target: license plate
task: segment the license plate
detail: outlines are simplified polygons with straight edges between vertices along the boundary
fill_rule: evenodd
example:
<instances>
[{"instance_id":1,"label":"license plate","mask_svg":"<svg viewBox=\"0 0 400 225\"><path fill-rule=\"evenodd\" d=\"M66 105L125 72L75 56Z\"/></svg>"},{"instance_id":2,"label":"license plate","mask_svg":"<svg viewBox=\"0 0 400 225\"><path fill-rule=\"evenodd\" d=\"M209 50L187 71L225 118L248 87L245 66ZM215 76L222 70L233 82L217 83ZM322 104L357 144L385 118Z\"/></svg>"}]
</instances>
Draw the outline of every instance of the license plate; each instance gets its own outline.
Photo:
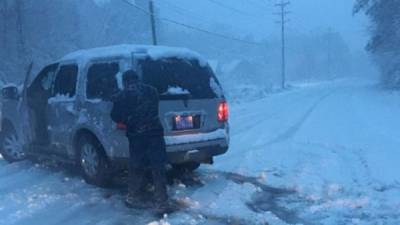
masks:
<instances>
[{"instance_id":1,"label":"license plate","mask_svg":"<svg viewBox=\"0 0 400 225\"><path fill-rule=\"evenodd\" d=\"M192 116L175 116L174 121L175 121L174 125L175 130L183 130L194 129L194 117Z\"/></svg>"}]
</instances>

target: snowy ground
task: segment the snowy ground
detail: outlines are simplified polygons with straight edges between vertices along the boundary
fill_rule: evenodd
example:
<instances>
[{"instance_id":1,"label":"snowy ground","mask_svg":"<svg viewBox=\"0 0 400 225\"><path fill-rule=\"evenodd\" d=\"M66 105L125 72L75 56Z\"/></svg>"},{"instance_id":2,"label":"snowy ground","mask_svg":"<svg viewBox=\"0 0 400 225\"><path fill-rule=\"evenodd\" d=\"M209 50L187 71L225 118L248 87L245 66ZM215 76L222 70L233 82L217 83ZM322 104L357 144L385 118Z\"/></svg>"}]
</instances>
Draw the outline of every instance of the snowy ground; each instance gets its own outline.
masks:
<instances>
[{"instance_id":1,"label":"snowy ground","mask_svg":"<svg viewBox=\"0 0 400 225\"><path fill-rule=\"evenodd\" d=\"M400 160L400 139L398 130L400 126L400 93L385 91L371 83L355 81L342 81L333 83L301 86L282 93L278 93L258 101L232 106L231 125L231 148L228 154L217 158L214 166L204 166L191 178L179 179L170 191L175 196L191 203L192 209L171 215L166 220L172 224L400 224L400 176L398 164ZM0 225L21 224L148 224L156 219L146 212L126 209L122 202L124 193L120 189L106 190L87 185L79 178L61 170L50 169L27 162L10 165L0 159Z\"/></svg>"}]
</instances>

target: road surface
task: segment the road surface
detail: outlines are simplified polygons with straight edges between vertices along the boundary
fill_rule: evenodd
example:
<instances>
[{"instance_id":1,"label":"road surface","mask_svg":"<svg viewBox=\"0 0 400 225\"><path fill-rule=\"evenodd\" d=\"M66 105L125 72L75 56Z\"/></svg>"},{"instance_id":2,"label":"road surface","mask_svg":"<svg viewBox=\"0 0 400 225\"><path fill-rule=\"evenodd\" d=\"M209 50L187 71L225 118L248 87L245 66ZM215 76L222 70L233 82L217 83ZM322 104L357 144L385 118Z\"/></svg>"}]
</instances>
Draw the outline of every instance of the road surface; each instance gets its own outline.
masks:
<instances>
[{"instance_id":1,"label":"road surface","mask_svg":"<svg viewBox=\"0 0 400 225\"><path fill-rule=\"evenodd\" d=\"M25 224L99 224L103 225L126 224L332 224L400 224L400 175L399 171L400 153L400 93L381 89L374 83L356 80L338 81L338 82L296 86L284 92L273 94L263 99L231 106L231 147L228 154L217 158L214 166L204 166L191 177L176 177L174 184L170 188L170 194L191 205L190 209L170 215L163 220L155 219L149 212L126 209L123 204L123 188L105 190L85 184L82 179L65 170L24 162L10 165L0 159L0 225Z\"/></svg>"}]
</instances>

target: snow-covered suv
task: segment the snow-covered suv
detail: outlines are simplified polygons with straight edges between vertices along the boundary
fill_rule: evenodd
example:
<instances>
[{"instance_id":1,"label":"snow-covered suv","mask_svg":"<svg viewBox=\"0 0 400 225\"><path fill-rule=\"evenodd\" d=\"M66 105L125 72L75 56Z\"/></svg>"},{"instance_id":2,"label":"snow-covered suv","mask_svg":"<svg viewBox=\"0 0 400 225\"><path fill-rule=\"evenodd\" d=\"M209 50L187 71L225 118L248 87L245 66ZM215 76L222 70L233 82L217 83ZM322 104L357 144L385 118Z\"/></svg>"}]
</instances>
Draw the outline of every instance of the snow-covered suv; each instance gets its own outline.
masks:
<instances>
[{"instance_id":1,"label":"snow-covered suv","mask_svg":"<svg viewBox=\"0 0 400 225\"><path fill-rule=\"evenodd\" d=\"M229 141L228 107L219 82L206 61L196 53L186 49L152 46L121 45L108 47L77 51L44 68L29 85L25 85L19 98L16 94L3 96L2 119L2 129L0 137L0 151L4 158L11 162L21 160L27 157L49 158L69 163L73 163L80 167L87 182L98 185L103 185L111 178L115 170L126 168L129 155L128 144L123 125L113 123L110 117L110 113L112 105L111 98L122 86L121 76L124 71L131 69L137 71L143 81L157 88L160 95L160 117L165 130L165 137L170 165L175 167L194 170L202 163L211 163L214 156L227 152ZM13 92L11 87L3 92Z\"/></svg>"}]
</instances>

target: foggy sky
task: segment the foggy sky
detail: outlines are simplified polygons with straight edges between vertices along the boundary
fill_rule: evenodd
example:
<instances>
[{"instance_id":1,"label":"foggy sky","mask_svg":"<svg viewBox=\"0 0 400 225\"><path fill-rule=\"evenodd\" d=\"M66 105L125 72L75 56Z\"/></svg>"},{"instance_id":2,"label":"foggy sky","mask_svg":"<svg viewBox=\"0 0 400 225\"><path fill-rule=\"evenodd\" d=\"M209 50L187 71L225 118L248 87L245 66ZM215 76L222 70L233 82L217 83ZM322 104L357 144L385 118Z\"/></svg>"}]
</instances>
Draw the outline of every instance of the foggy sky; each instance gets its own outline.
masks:
<instances>
[{"instance_id":1,"label":"foggy sky","mask_svg":"<svg viewBox=\"0 0 400 225\"><path fill-rule=\"evenodd\" d=\"M276 0L215 0L226 6L230 6L232 9L217 5L210 0L162 0L160 1L154 0L162 15L168 17L215 31L215 23L222 24L230 27L239 37L251 34L257 39L278 37L280 31L279 26L276 22L278 9L274 7ZM290 11L288 29L288 33L308 33L323 30L331 29L340 32L348 43L353 51L357 51L363 49L366 43L368 35L366 31L368 23L366 18L362 15L353 16L352 11L354 0L292 0L288 10ZM175 6L181 7L180 9L173 7Z\"/></svg>"}]
</instances>

